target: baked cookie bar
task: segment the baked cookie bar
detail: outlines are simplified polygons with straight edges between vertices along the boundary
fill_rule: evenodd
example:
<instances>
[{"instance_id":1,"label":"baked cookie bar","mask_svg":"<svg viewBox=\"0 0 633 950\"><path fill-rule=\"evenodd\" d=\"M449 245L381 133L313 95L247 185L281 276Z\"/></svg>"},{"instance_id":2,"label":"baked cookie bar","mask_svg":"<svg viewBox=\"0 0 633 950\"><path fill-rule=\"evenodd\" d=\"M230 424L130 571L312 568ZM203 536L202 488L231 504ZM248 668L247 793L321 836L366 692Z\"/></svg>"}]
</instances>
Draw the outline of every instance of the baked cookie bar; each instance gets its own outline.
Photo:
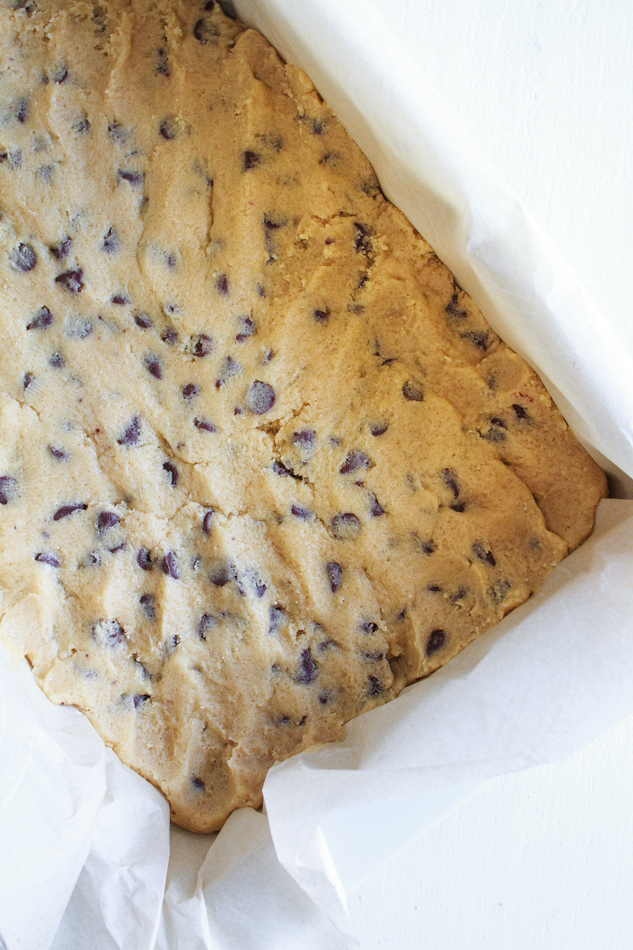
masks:
<instances>
[{"instance_id":1,"label":"baked cookie bar","mask_svg":"<svg viewBox=\"0 0 633 950\"><path fill-rule=\"evenodd\" d=\"M175 823L199 832L217 830L234 807L259 804L267 768L302 749L342 737L344 723L442 665L534 592L554 566L589 534L606 478L576 440L533 370L501 341L428 244L383 196L370 165L300 70L284 64L262 36L225 16L217 4L159 0L2 0L0 15L0 631L11 648L29 659L38 682L54 702L77 705L121 758L166 793Z\"/></svg>"}]
</instances>

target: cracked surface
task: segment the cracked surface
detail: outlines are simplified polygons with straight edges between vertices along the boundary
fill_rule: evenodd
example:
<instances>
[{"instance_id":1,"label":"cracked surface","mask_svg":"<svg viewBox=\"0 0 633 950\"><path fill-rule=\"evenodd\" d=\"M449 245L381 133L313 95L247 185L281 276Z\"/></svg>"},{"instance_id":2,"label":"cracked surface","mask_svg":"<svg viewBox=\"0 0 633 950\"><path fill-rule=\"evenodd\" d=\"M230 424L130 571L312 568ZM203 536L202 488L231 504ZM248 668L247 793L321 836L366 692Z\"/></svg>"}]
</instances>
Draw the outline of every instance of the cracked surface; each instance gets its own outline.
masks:
<instances>
[{"instance_id":1,"label":"cracked surface","mask_svg":"<svg viewBox=\"0 0 633 950\"><path fill-rule=\"evenodd\" d=\"M605 477L579 445L532 370L500 341L427 244L383 197L371 168L300 70L284 66L262 36L229 19L212 3L31 1L0 5L0 633L30 663L39 682L53 701L78 705L125 761L165 791L176 823L200 832L217 829L235 806L261 803L261 784L271 763L342 734L344 723L437 668L531 594L555 565L590 532Z\"/></svg>"}]
</instances>

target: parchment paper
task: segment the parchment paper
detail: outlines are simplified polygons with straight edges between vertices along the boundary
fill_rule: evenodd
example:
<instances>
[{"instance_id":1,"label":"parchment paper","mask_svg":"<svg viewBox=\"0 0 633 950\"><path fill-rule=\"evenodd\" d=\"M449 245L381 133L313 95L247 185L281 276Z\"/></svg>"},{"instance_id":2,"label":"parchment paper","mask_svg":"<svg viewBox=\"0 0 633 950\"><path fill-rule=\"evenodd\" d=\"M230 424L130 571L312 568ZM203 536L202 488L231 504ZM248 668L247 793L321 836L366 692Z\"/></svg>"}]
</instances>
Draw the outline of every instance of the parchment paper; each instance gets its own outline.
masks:
<instances>
[{"instance_id":1,"label":"parchment paper","mask_svg":"<svg viewBox=\"0 0 633 950\"><path fill-rule=\"evenodd\" d=\"M566 756L633 711L633 502L610 500L601 504L595 535L557 569L538 594L433 676L407 689L397 700L350 723L345 741L273 767L264 786L267 817L246 808L235 813L218 836L197 836L169 827L167 805L157 791L121 764L76 709L52 706L33 682L29 670L0 654L0 950L177 950L295 950L340 950L355 943L346 932L345 895L322 828L340 808L459 785ZM578 435L615 477L619 495L626 495L633 475L633 366L612 330L557 252L457 123L448 108L365 0L236 0L241 18L262 30L286 58L303 67L373 163L385 192L408 216L477 301L498 333L535 366Z\"/></svg>"}]
</instances>

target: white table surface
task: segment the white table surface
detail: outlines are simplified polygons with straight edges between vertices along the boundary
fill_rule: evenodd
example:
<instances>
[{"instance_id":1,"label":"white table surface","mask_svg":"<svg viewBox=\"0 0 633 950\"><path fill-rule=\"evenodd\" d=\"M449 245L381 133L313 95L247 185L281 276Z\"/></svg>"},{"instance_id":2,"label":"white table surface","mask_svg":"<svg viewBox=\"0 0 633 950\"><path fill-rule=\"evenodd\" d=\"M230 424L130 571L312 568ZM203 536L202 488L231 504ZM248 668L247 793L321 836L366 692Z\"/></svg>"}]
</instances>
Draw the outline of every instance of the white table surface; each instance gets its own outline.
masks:
<instances>
[{"instance_id":1,"label":"white table surface","mask_svg":"<svg viewBox=\"0 0 633 950\"><path fill-rule=\"evenodd\" d=\"M633 56L633 15L628 0L379 0L371 0L456 113L585 283L632 355L633 351L633 309L628 285L633 271ZM349 895L349 907L362 950L430 948L444 950L630 950L633 943L633 722L629 719L565 762L498 778Z\"/></svg>"}]
</instances>

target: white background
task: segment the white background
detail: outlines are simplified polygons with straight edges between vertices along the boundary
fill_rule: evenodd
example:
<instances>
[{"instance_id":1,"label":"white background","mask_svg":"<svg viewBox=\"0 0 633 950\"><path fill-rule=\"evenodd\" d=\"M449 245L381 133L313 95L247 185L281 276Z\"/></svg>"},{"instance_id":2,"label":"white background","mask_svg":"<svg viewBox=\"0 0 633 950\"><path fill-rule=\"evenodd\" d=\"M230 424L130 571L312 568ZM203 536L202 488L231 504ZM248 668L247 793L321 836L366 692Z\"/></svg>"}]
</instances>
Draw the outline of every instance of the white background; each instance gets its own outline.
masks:
<instances>
[{"instance_id":1,"label":"white background","mask_svg":"<svg viewBox=\"0 0 633 950\"><path fill-rule=\"evenodd\" d=\"M625 0L370 0L431 79L468 130L569 261L633 355L633 315L630 286L633 270L633 7ZM445 950L631 950L633 940L633 723L630 719L566 762L499 778L350 895L350 912L363 950L425 948Z\"/></svg>"}]
</instances>

